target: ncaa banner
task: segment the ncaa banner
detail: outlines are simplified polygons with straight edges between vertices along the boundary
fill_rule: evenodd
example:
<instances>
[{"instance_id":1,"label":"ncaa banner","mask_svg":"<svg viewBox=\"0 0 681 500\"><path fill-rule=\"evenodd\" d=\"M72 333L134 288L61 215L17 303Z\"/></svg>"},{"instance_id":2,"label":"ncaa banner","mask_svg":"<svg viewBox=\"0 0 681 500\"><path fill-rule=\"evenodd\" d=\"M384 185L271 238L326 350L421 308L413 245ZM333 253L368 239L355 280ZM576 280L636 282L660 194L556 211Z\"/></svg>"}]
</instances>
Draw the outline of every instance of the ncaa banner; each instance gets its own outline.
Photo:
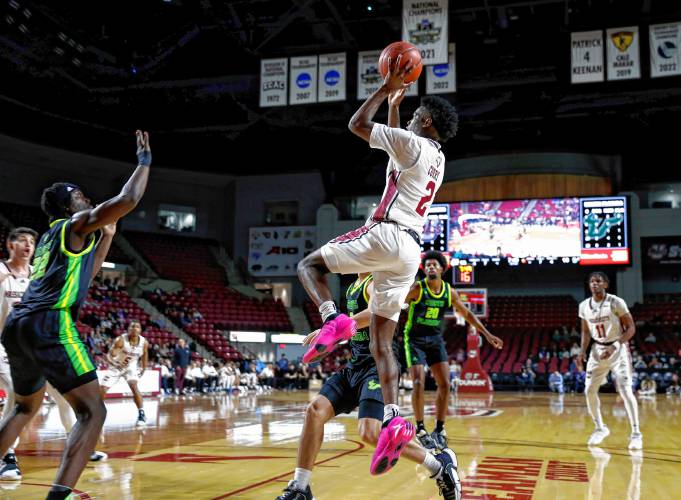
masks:
<instances>
[{"instance_id":1,"label":"ncaa banner","mask_svg":"<svg viewBox=\"0 0 681 500\"><path fill-rule=\"evenodd\" d=\"M318 102L342 101L346 99L346 53L337 53L333 54L319 55L318 90Z\"/></svg>"},{"instance_id":2,"label":"ncaa banner","mask_svg":"<svg viewBox=\"0 0 681 500\"><path fill-rule=\"evenodd\" d=\"M403 0L402 33L402 39L411 43L418 47L421 52L423 65L442 64L448 64L448 0L433 0L429 1L417 0Z\"/></svg>"},{"instance_id":3,"label":"ncaa banner","mask_svg":"<svg viewBox=\"0 0 681 500\"><path fill-rule=\"evenodd\" d=\"M364 100L373 94L381 86L383 79L380 74L378 66L378 62L381 50L376 50L372 51L364 51L358 53L358 68L357 95L357 99Z\"/></svg>"},{"instance_id":4,"label":"ncaa banner","mask_svg":"<svg viewBox=\"0 0 681 500\"><path fill-rule=\"evenodd\" d=\"M681 56L679 50L681 46L681 23L674 23L668 24L651 25L649 28L651 77L661 77L677 75L681 74Z\"/></svg>"},{"instance_id":5,"label":"ncaa banner","mask_svg":"<svg viewBox=\"0 0 681 500\"><path fill-rule=\"evenodd\" d=\"M248 270L252 276L293 276L297 274L297 265L299 261L313 251L316 247L316 226L276 226L274 227L251 227L249 233Z\"/></svg>"},{"instance_id":6,"label":"ncaa banner","mask_svg":"<svg viewBox=\"0 0 681 500\"><path fill-rule=\"evenodd\" d=\"M439 64L426 67L426 94L439 94L456 92L456 77L455 54L455 43L449 44L449 62L446 64Z\"/></svg>"},{"instance_id":7,"label":"ncaa banner","mask_svg":"<svg viewBox=\"0 0 681 500\"><path fill-rule=\"evenodd\" d=\"M290 57L290 70L289 103L291 105L311 103L317 102L317 56Z\"/></svg>"},{"instance_id":8,"label":"ncaa banner","mask_svg":"<svg viewBox=\"0 0 681 500\"><path fill-rule=\"evenodd\" d=\"M260 107L286 106L287 102L287 83L288 61L285 57L281 59L265 59L261 60Z\"/></svg>"},{"instance_id":9,"label":"ncaa banner","mask_svg":"<svg viewBox=\"0 0 681 500\"><path fill-rule=\"evenodd\" d=\"M621 28L611 28L606 31L607 60L607 76L608 80L616 80L635 79L640 78L640 71L639 30L637 26Z\"/></svg>"},{"instance_id":10,"label":"ncaa banner","mask_svg":"<svg viewBox=\"0 0 681 500\"><path fill-rule=\"evenodd\" d=\"M604 81L603 31L599 30L594 31L580 32L571 32L571 83L577 83L600 82Z\"/></svg>"}]
</instances>

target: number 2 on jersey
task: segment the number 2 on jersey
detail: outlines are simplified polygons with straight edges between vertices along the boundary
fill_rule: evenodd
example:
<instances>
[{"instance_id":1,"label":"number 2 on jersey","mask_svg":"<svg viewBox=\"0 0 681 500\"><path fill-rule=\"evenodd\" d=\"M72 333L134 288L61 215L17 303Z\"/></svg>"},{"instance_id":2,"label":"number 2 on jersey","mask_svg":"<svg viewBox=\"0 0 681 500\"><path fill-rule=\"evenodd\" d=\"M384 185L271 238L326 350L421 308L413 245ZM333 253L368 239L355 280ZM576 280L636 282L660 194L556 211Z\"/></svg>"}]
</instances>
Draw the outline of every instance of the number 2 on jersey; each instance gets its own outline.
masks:
<instances>
[{"instance_id":1,"label":"number 2 on jersey","mask_svg":"<svg viewBox=\"0 0 681 500\"><path fill-rule=\"evenodd\" d=\"M605 328L606 327L602 324L597 324L596 327L597 337L601 339L606 337Z\"/></svg>"},{"instance_id":2,"label":"number 2 on jersey","mask_svg":"<svg viewBox=\"0 0 681 500\"><path fill-rule=\"evenodd\" d=\"M435 189L436 185L434 181L430 181L426 186L426 190L428 191L428 194L420 199L418 206L416 207L416 211L420 216L424 216L426 211L426 206L433 198L435 193Z\"/></svg>"}]
</instances>

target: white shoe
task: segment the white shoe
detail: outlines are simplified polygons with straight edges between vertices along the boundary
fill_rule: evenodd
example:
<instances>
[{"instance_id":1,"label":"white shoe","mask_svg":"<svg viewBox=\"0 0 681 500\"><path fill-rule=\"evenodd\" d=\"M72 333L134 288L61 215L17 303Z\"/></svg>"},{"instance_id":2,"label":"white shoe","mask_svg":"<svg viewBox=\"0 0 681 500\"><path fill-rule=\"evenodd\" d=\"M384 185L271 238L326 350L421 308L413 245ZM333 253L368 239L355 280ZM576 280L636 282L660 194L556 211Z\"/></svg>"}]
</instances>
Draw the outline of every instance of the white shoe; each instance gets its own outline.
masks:
<instances>
[{"instance_id":1,"label":"white shoe","mask_svg":"<svg viewBox=\"0 0 681 500\"><path fill-rule=\"evenodd\" d=\"M643 446L642 441L642 435L640 432L631 435L628 447L629 450L642 450Z\"/></svg>"},{"instance_id":2,"label":"white shoe","mask_svg":"<svg viewBox=\"0 0 681 500\"><path fill-rule=\"evenodd\" d=\"M588 446L595 446L600 444L610 433L609 428L604 426L602 429L596 429L591 435L588 441Z\"/></svg>"},{"instance_id":3,"label":"white shoe","mask_svg":"<svg viewBox=\"0 0 681 500\"><path fill-rule=\"evenodd\" d=\"M91 455L89 460L95 462L102 462L107 460L108 456L106 453L99 451L94 451Z\"/></svg>"}]
</instances>

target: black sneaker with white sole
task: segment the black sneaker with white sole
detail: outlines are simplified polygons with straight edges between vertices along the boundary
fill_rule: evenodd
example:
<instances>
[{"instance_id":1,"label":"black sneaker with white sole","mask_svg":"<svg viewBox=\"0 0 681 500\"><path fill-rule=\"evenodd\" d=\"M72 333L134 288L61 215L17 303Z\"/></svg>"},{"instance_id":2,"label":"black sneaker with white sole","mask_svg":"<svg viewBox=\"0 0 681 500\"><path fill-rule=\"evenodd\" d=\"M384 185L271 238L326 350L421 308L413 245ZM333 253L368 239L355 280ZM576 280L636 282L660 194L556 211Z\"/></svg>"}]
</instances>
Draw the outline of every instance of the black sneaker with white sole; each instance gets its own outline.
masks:
<instances>
[{"instance_id":1,"label":"black sneaker with white sole","mask_svg":"<svg viewBox=\"0 0 681 500\"><path fill-rule=\"evenodd\" d=\"M15 453L7 453L3 459L1 464L0 471L0 480L21 480L22 476L20 471L16 457Z\"/></svg>"},{"instance_id":2,"label":"black sneaker with white sole","mask_svg":"<svg viewBox=\"0 0 681 500\"><path fill-rule=\"evenodd\" d=\"M276 497L276 500L314 500L314 497L309 484L305 490L300 488L295 480L290 480L288 485L280 496Z\"/></svg>"},{"instance_id":3,"label":"black sneaker with white sole","mask_svg":"<svg viewBox=\"0 0 681 500\"><path fill-rule=\"evenodd\" d=\"M458 463L456 455L451 449L446 448L434 457L440 462L442 469L433 477L436 481L440 493L445 500L461 500L462 496L462 492L460 479L458 475Z\"/></svg>"},{"instance_id":4,"label":"black sneaker with white sole","mask_svg":"<svg viewBox=\"0 0 681 500\"><path fill-rule=\"evenodd\" d=\"M422 429L417 432L416 436L419 441L424 448L431 450L436 448L436 444L429 433L424 429Z\"/></svg>"},{"instance_id":5,"label":"black sneaker with white sole","mask_svg":"<svg viewBox=\"0 0 681 500\"><path fill-rule=\"evenodd\" d=\"M435 447L441 450L447 449L447 435L444 429L441 431L434 430L430 435L435 444Z\"/></svg>"}]
</instances>

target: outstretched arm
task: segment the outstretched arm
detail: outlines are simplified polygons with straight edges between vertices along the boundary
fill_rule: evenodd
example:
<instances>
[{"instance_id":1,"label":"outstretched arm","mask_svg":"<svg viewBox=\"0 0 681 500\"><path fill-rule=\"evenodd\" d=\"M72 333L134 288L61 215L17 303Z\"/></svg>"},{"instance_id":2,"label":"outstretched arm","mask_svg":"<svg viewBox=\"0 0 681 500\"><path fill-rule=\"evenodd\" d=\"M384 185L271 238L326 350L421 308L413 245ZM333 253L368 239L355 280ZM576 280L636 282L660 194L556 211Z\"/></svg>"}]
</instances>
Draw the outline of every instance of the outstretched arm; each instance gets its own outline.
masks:
<instances>
[{"instance_id":1,"label":"outstretched arm","mask_svg":"<svg viewBox=\"0 0 681 500\"><path fill-rule=\"evenodd\" d=\"M398 57L392 70L388 72L381 87L364 102L351 119L348 126L351 132L368 142L370 141L371 132L374 124L373 119L380 106L391 92L405 88L404 78L412 69L412 65L407 65L400 69L401 55ZM389 60L389 68L393 66Z\"/></svg>"},{"instance_id":2,"label":"outstretched arm","mask_svg":"<svg viewBox=\"0 0 681 500\"><path fill-rule=\"evenodd\" d=\"M97 246L95 253L95 258L90 284L100 270L102 265L106 258L110 249L116 230L116 222L103 226L102 230L103 234Z\"/></svg>"},{"instance_id":3,"label":"outstretched arm","mask_svg":"<svg viewBox=\"0 0 681 500\"><path fill-rule=\"evenodd\" d=\"M137 145L138 166L118 195L104 202L93 209L79 212L72 217L70 229L69 242L72 249L81 249L87 236L98 229L115 222L135 208L141 199L146 189L151 161L151 153L148 132L136 131Z\"/></svg>"},{"instance_id":4,"label":"outstretched arm","mask_svg":"<svg viewBox=\"0 0 681 500\"><path fill-rule=\"evenodd\" d=\"M503 340L491 334L475 314L473 314L471 310L467 308L456 291L452 290L452 299L454 310L464 317L467 323L475 328L480 332L493 347L500 349L503 347Z\"/></svg>"}]
</instances>

